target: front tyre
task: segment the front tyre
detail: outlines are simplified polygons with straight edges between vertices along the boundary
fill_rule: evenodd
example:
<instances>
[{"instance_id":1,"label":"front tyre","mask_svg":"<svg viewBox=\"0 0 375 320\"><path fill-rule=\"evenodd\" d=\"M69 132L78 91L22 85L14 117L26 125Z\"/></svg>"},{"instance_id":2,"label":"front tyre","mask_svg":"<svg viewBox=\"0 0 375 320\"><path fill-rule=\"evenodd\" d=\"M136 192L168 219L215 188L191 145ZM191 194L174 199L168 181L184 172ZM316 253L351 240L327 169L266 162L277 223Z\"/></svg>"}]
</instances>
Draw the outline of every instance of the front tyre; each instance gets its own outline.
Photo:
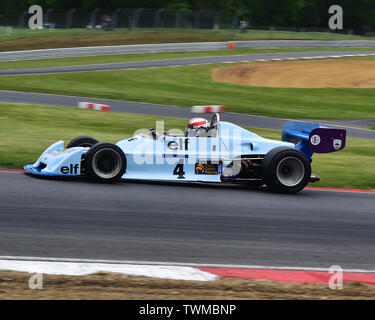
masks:
<instances>
[{"instance_id":1,"label":"front tyre","mask_svg":"<svg viewBox=\"0 0 375 320\"><path fill-rule=\"evenodd\" d=\"M309 159L300 151L296 149L285 147L279 147L268 152L262 162L262 173L265 183L269 189L277 192L286 193L296 193L302 190L307 184L311 175L311 167Z\"/></svg>"},{"instance_id":2,"label":"front tyre","mask_svg":"<svg viewBox=\"0 0 375 320\"><path fill-rule=\"evenodd\" d=\"M88 176L97 180L106 182L110 182L117 181L121 178L124 173L126 169L126 158L122 150L116 145L109 143L97 143L89 149L86 155L86 172Z\"/></svg>"}]
</instances>

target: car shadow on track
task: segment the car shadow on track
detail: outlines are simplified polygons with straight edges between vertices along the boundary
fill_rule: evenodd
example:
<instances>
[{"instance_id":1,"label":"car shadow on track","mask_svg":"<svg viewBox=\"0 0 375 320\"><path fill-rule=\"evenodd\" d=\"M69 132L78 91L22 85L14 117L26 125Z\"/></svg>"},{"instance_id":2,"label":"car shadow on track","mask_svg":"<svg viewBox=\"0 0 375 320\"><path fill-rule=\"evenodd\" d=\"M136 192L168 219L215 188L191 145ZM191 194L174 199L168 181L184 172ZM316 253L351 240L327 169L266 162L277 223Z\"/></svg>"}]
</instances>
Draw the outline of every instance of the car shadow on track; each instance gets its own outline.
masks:
<instances>
[{"instance_id":1,"label":"car shadow on track","mask_svg":"<svg viewBox=\"0 0 375 320\"><path fill-rule=\"evenodd\" d=\"M100 185L98 184L111 185L137 184L150 185L171 186L175 186L180 188L197 188L225 190L229 190L248 191L272 194L281 194L270 190L264 185L260 186L254 186L245 184L237 183L231 183L227 182L223 183L215 183L184 181L173 181L145 180L123 180L116 182L99 182L95 180L85 177L75 177L53 176L42 176L34 175L30 173L25 173L25 175L29 176L35 179L46 180L73 182ZM300 193L296 194L291 194L294 196L302 194L308 194L305 192ZM284 196L288 196L288 194L282 194Z\"/></svg>"}]
</instances>

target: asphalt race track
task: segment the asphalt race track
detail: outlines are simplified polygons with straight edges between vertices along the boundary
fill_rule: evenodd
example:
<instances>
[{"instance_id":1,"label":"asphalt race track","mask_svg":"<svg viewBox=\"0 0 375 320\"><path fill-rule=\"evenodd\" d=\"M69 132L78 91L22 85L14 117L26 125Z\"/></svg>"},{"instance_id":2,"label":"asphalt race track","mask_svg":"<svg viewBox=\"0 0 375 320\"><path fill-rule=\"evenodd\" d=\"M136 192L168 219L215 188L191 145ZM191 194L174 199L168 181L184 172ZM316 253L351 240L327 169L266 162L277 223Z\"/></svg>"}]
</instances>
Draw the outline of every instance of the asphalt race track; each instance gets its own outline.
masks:
<instances>
[{"instance_id":1,"label":"asphalt race track","mask_svg":"<svg viewBox=\"0 0 375 320\"><path fill-rule=\"evenodd\" d=\"M129 182L110 184L100 184L82 180L40 179L20 173L0 172L0 256L18 256L122 260L208 264L252 265L328 268L332 265L339 265L344 268L373 269L375 258L375 194L331 191L305 190L296 195L283 195L271 193L262 189L251 189L238 185L149 183ZM89 98L89 101L110 104L113 111L186 118L191 117L190 109L178 107ZM0 91L0 101L17 102L74 107L86 98L4 91ZM280 129L286 120L230 113L224 113L222 119L242 125L275 129ZM330 124L359 127L369 126L372 120L330 121ZM349 128L348 132L352 137L375 138L375 131Z\"/></svg>"},{"instance_id":2,"label":"asphalt race track","mask_svg":"<svg viewBox=\"0 0 375 320\"><path fill-rule=\"evenodd\" d=\"M99 64L90 65L70 66L40 68L18 69L10 69L0 70L0 75L27 75L59 73L84 72L114 70L126 69L149 68L162 67L179 66L199 64L209 64L235 62L245 62L266 59L281 59L285 58L316 57L357 54L373 54L375 51L333 51L329 52L326 51L322 52L301 52L279 53L270 53L237 55L189 58L167 59L146 61L117 63Z\"/></svg>"},{"instance_id":3,"label":"asphalt race track","mask_svg":"<svg viewBox=\"0 0 375 320\"><path fill-rule=\"evenodd\" d=\"M21 173L0 172L0 203L0 256L27 256L177 262L205 264L222 264L318 267L328 268L336 263L345 268L373 269L375 256L375 217L374 213L375 201L374 194L332 192L311 190L305 190L296 195L281 195L236 185L196 184L158 184L128 182L113 184L102 184L84 181L56 180L35 178Z\"/></svg>"}]
</instances>

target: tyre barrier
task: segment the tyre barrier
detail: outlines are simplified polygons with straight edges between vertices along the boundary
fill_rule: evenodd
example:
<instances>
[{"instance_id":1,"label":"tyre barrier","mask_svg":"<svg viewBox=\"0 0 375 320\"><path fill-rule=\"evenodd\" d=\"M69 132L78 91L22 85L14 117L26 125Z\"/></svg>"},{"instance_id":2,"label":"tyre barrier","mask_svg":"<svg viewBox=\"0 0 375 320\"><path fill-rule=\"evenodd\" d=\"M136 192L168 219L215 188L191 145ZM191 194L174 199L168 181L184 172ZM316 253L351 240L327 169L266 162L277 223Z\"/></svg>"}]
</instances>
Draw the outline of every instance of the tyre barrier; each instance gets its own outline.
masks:
<instances>
[{"instance_id":1,"label":"tyre barrier","mask_svg":"<svg viewBox=\"0 0 375 320\"><path fill-rule=\"evenodd\" d=\"M100 111L110 111L110 106L101 104L86 102L79 102L78 104L78 108L83 109L95 110Z\"/></svg>"},{"instance_id":2,"label":"tyre barrier","mask_svg":"<svg viewBox=\"0 0 375 320\"><path fill-rule=\"evenodd\" d=\"M218 113L223 112L225 111L225 107L222 105L213 105L211 106L193 106L191 110L192 113Z\"/></svg>"}]
</instances>

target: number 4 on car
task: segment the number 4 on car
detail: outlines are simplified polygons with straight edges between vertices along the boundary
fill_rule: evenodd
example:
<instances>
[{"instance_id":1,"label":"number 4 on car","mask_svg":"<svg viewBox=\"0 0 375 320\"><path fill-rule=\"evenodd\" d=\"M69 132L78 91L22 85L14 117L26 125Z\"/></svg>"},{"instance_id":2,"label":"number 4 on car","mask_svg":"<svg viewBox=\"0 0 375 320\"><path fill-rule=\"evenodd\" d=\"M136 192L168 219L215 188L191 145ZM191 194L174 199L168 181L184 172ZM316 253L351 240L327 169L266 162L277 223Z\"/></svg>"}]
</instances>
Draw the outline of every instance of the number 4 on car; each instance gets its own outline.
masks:
<instances>
[{"instance_id":1,"label":"number 4 on car","mask_svg":"<svg viewBox=\"0 0 375 320\"><path fill-rule=\"evenodd\" d=\"M283 193L297 193L310 182L316 181L320 178L311 172L312 153L327 153L339 151L345 147L346 131L322 127L317 124L299 121L290 121L285 124L282 131L282 141L266 139L254 133L229 122L221 121L219 113L224 111L224 106L195 106L192 110L197 113L213 113L210 121L204 118L194 118L190 120L183 134L173 134L169 132L159 133L152 129L146 134L139 134L114 144L105 142L101 142L91 137L81 136L74 139L64 148L64 141L58 141L47 148L34 164L26 165L25 170L34 175L51 176L80 176L104 182L112 182L120 180L146 180L225 183L239 183L258 186L265 185L271 190Z\"/></svg>"}]
</instances>

